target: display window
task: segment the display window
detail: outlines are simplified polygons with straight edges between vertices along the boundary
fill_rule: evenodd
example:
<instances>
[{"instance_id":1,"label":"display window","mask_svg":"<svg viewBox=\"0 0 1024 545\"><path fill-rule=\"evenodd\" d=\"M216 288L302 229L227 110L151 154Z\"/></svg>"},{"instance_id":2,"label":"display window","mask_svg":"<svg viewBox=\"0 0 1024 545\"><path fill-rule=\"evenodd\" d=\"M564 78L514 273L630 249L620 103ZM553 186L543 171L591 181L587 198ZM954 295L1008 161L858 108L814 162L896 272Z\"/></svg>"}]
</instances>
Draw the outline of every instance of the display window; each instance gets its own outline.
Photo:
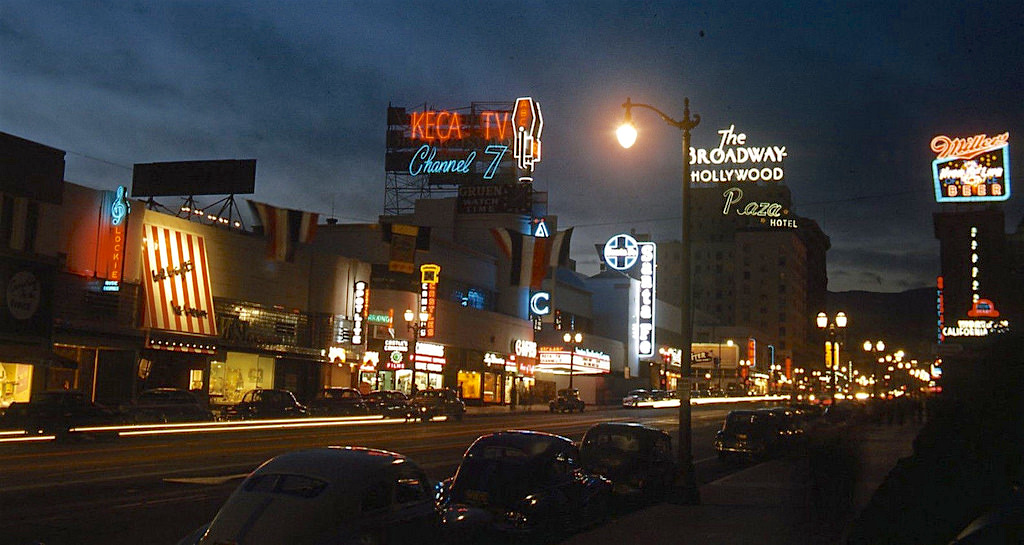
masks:
<instances>
[{"instance_id":1,"label":"display window","mask_svg":"<svg viewBox=\"0 0 1024 545\"><path fill-rule=\"evenodd\" d=\"M268 389L274 387L274 376L276 361L274 357L248 353L228 352L224 361L211 361L210 386L209 390L211 403L218 404L236 404L247 391L255 389Z\"/></svg>"},{"instance_id":2,"label":"display window","mask_svg":"<svg viewBox=\"0 0 1024 545\"><path fill-rule=\"evenodd\" d=\"M460 393L462 399L481 399L481 373L473 371L458 371L458 381Z\"/></svg>"},{"instance_id":3,"label":"display window","mask_svg":"<svg viewBox=\"0 0 1024 545\"><path fill-rule=\"evenodd\" d=\"M495 374L496 373L485 372L483 375L483 401L486 403L492 403L502 401L499 397L501 385L501 375Z\"/></svg>"},{"instance_id":4,"label":"display window","mask_svg":"<svg viewBox=\"0 0 1024 545\"><path fill-rule=\"evenodd\" d=\"M0 363L0 408L7 408L11 403L18 402L28 402L30 398L33 368L31 365L14 363Z\"/></svg>"}]
</instances>

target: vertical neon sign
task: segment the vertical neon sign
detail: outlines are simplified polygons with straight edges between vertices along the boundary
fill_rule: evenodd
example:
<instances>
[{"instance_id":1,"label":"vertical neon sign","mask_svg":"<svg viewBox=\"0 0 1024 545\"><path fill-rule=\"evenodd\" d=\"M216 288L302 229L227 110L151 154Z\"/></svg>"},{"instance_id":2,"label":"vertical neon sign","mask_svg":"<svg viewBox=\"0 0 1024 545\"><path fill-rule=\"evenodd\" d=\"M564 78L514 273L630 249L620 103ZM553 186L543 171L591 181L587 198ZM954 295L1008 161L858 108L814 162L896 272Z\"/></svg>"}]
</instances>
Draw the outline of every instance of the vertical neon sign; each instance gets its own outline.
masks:
<instances>
[{"instance_id":1,"label":"vertical neon sign","mask_svg":"<svg viewBox=\"0 0 1024 545\"><path fill-rule=\"evenodd\" d=\"M437 284L439 280L439 274L441 267L436 264L424 264L420 266L421 276L420 313L426 313L427 317L426 321L421 324L420 337L425 338L430 338L435 336L435 318L437 295Z\"/></svg>"},{"instance_id":2,"label":"vertical neon sign","mask_svg":"<svg viewBox=\"0 0 1024 545\"><path fill-rule=\"evenodd\" d=\"M640 288L638 294L638 322L637 326L638 338L638 357L652 357L655 352L655 332L656 262L656 244L652 242L639 242Z\"/></svg>"},{"instance_id":3,"label":"vertical neon sign","mask_svg":"<svg viewBox=\"0 0 1024 545\"><path fill-rule=\"evenodd\" d=\"M369 290L366 281L357 281L354 285L353 312L353 326L351 342L354 345L361 345L364 341L364 323L365 313L368 307Z\"/></svg>"}]
</instances>

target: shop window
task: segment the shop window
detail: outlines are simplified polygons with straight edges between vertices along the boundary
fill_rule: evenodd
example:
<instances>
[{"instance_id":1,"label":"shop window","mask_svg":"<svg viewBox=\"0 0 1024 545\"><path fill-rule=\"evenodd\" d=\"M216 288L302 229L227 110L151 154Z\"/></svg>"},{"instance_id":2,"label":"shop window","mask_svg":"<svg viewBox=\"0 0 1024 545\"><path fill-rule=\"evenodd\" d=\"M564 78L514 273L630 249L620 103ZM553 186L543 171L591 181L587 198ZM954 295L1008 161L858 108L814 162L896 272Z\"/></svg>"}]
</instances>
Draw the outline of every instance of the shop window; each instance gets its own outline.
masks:
<instances>
[{"instance_id":1,"label":"shop window","mask_svg":"<svg viewBox=\"0 0 1024 545\"><path fill-rule=\"evenodd\" d=\"M27 402L30 400L33 366L24 364L10 363L0 363L0 409L8 407L11 403L18 402Z\"/></svg>"},{"instance_id":2,"label":"shop window","mask_svg":"<svg viewBox=\"0 0 1024 545\"><path fill-rule=\"evenodd\" d=\"M458 371L458 378L459 390L463 399L481 399L481 374L477 372Z\"/></svg>"},{"instance_id":3,"label":"shop window","mask_svg":"<svg viewBox=\"0 0 1024 545\"><path fill-rule=\"evenodd\" d=\"M482 393L483 401L487 403L492 403L500 400L499 396L499 383L497 374L485 372L483 375L483 391Z\"/></svg>"},{"instance_id":4,"label":"shop window","mask_svg":"<svg viewBox=\"0 0 1024 545\"><path fill-rule=\"evenodd\" d=\"M274 377L276 362L275 358L253 354L234 352L228 352L225 361L211 361L211 369L209 390L211 403L218 404L236 404L245 392L259 388L265 389L274 387Z\"/></svg>"}]
</instances>

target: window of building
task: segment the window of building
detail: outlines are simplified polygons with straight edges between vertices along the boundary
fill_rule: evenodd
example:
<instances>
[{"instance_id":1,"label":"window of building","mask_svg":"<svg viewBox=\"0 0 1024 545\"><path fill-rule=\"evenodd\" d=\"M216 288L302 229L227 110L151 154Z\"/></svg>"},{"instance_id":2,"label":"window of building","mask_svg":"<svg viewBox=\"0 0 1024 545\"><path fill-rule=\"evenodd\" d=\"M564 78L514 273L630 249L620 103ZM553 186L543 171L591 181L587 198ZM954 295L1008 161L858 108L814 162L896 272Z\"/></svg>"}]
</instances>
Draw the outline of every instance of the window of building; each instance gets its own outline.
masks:
<instances>
[{"instance_id":1,"label":"window of building","mask_svg":"<svg viewBox=\"0 0 1024 545\"><path fill-rule=\"evenodd\" d=\"M29 201L27 208L24 242L22 249L27 252L34 252L36 239L38 230L39 216L39 204L34 201Z\"/></svg>"},{"instance_id":2,"label":"window of building","mask_svg":"<svg viewBox=\"0 0 1024 545\"><path fill-rule=\"evenodd\" d=\"M750 272L748 271L744 271L743 276L744 280L749 280L750 278Z\"/></svg>"},{"instance_id":3,"label":"window of building","mask_svg":"<svg viewBox=\"0 0 1024 545\"><path fill-rule=\"evenodd\" d=\"M0 204L0 247L5 248L10 248L13 229L14 198L8 195L4 195Z\"/></svg>"}]
</instances>

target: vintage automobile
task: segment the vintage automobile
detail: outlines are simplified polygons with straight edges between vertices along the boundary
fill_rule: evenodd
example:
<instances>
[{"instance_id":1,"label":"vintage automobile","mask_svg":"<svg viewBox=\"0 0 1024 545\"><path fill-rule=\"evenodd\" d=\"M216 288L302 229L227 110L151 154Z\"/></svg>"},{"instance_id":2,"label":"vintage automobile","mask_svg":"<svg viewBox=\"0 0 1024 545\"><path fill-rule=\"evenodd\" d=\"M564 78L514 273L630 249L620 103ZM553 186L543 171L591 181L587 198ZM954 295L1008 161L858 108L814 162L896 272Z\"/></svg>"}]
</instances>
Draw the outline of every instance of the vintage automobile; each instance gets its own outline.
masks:
<instances>
[{"instance_id":1,"label":"vintage automobile","mask_svg":"<svg viewBox=\"0 0 1024 545\"><path fill-rule=\"evenodd\" d=\"M605 519L610 509L611 485L606 479L588 472L580 465L578 448L570 439L546 433L516 430L493 433L478 438L467 451L454 477L442 483L438 496L438 507L441 517L442 537L450 541L491 543L500 538L528 537L537 538L555 538L574 528L585 527Z\"/></svg>"},{"instance_id":2,"label":"vintage automobile","mask_svg":"<svg viewBox=\"0 0 1024 545\"><path fill-rule=\"evenodd\" d=\"M753 459L767 458L779 452L784 445L780 431L780 419L768 410L760 409L758 410L739 410L731 411L727 416L721 430L717 432L714 441L714 446L718 454L719 459L723 460L732 455L744 456Z\"/></svg>"},{"instance_id":3,"label":"vintage automobile","mask_svg":"<svg viewBox=\"0 0 1024 545\"><path fill-rule=\"evenodd\" d=\"M38 391L32 394L29 402L13 402L5 411L0 421L0 429L24 430L29 435L50 434L63 438L68 437L68 432L77 427L100 426L124 423L124 416L116 410L89 401L82 392L73 390Z\"/></svg>"},{"instance_id":4,"label":"vintage automobile","mask_svg":"<svg viewBox=\"0 0 1024 545\"><path fill-rule=\"evenodd\" d=\"M139 424L150 423L185 422L208 421L213 420L213 415L209 408L205 407L192 392L177 388L156 388L143 391L137 395L136 401L121 408L128 421Z\"/></svg>"},{"instance_id":5,"label":"vintage automobile","mask_svg":"<svg viewBox=\"0 0 1024 545\"><path fill-rule=\"evenodd\" d=\"M677 475L677 464L672 454L671 437L662 430L636 423L606 422L597 424L590 428L583 437L580 448L580 459L585 469L609 479L613 486L613 493L621 497L648 500L662 500Z\"/></svg>"},{"instance_id":6,"label":"vintage automobile","mask_svg":"<svg viewBox=\"0 0 1024 545\"><path fill-rule=\"evenodd\" d=\"M302 417L308 416L308 409L297 401L292 391L281 389L255 389L245 393L238 404L226 407L223 412L223 418L229 420L268 419Z\"/></svg>"},{"instance_id":7,"label":"vintage automobile","mask_svg":"<svg viewBox=\"0 0 1024 545\"><path fill-rule=\"evenodd\" d=\"M567 412L571 413L575 411L583 412L585 409L585 402L579 398L579 389L571 388L573 389L562 389L558 390L555 398L549 402L549 410L551 413L560 412Z\"/></svg>"},{"instance_id":8,"label":"vintage automobile","mask_svg":"<svg viewBox=\"0 0 1024 545\"><path fill-rule=\"evenodd\" d=\"M341 416L364 415L368 413L367 406L358 390L354 388L328 387L322 390L315 398L308 403L310 414L316 416Z\"/></svg>"},{"instance_id":9,"label":"vintage automobile","mask_svg":"<svg viewBox=\"0 0 1024 545\"><path fill-rule=\"evenodd\" d=\"M622 408L635 408L642 405L643 403L652 401L650 390L642 389L635 389L628 392L627 395L622 398Z\"/></svg>"},{"instance_id":10,"label":"vintage automobile","mask_svg":"<svg viewBox=\"0 0 1024 545\"><path fill-rule=\"evenodd\" d=\"M461 421L466 411L465 404L456 394L453 390L445 389L427 389L416 392L409 402L409 411L407 417L426 421L438 416L442 416Z\"/></svg>"},{"instance_id":11,"label":"vintage automobile","mask_svg":"<svg viewBox=\"0 0 1024 545\"><path fill-rule=\"evenodd\" d=\"M396 390L374 390L362 397L370 414L380 414L387 418L407 418L409 413L409 398L403 393Z\"/></svg>"},{"instance_id":12,"label":"vintage automobile","mask_svg":"<svg viewBox=\"0 0 1024 545\"><path fill-rule=\"evenodd\" d=\"M339 545L363 543L407 545L437 542L437 517L434 486L419 467L407 457L390 451L353 447L325 447L282 454L264 463L245 479L223 505L210 522L179 541L179 545L249 544L254 545Z\"/></svg>"}]
</instances>

